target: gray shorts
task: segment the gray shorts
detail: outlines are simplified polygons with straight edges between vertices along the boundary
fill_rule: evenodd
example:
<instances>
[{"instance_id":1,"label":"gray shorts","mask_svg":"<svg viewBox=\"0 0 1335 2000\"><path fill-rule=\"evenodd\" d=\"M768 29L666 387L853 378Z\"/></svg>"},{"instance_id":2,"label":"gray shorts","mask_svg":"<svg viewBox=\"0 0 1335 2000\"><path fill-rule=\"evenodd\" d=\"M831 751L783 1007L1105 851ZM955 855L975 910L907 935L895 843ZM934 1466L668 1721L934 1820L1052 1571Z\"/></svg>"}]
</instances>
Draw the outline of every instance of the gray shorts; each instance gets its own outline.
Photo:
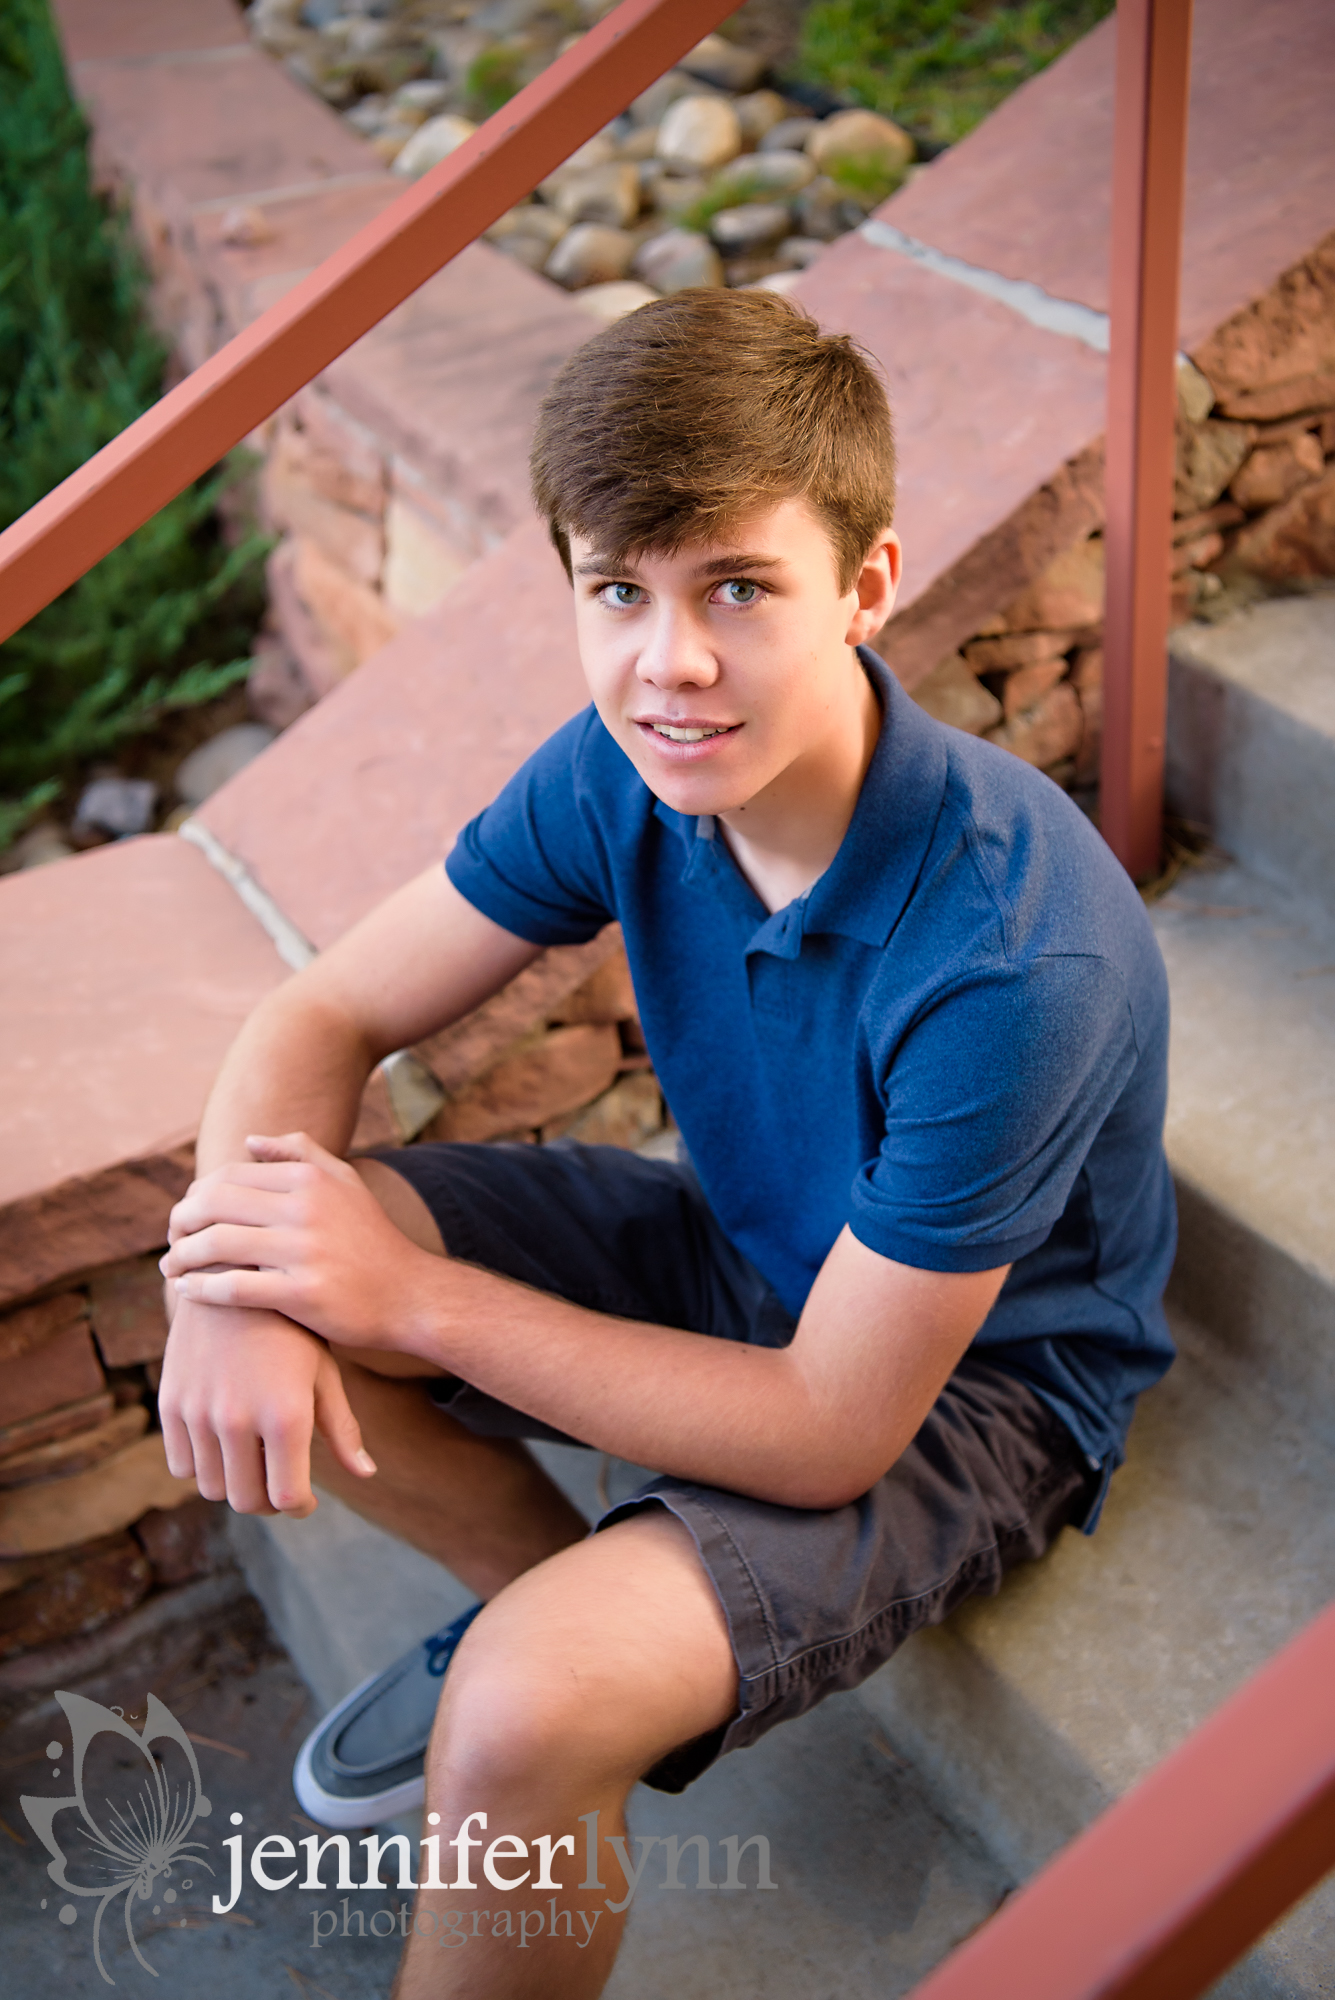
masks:
<instances>
[{"instance_id":1,"label":"gray shorts","mask_svg":"<svg viewBox=\"0 0 1335 2000\"><path fill-rule=\"evenodd\" d=\"M671 1753L645 1779L663 1791L680 1791L721 1753L754 1742L771 1727L869 1676L918 1627L939 1622L967 1596L995 1593L1010 1566L1042 1555L1062 1526L1085 1517L1101 1481L1073 1437L1027 1385L1009 1370L968 1353L956 1369L915 1437L890 1471L856 1502L826 1512L792 1508L669 1476L655 1478L601 1516L600 1529L650 1505L664 1505L689 1528L724 1608L739 1672L740 1708L730 1724ZM596 1311L773 1348L787 1344L796 1325L766 1282L723 1234L688 1164L645 1159L617 1148L561 1141L545 1146L423 1144L379 1155L423 1196L450 1254ZM476 1434L582 1443L481 1393L455 1377L430 1385L438 1404Z\"/></svg>"}]
</instances>

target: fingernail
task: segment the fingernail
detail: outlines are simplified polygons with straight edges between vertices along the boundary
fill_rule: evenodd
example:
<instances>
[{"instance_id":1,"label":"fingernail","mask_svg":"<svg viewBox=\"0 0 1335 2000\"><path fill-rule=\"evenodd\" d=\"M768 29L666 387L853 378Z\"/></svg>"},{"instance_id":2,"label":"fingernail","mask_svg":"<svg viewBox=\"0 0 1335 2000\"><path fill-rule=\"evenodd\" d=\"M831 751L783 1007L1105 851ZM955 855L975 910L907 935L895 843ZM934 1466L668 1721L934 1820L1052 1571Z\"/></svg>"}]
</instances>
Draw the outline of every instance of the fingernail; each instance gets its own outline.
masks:
<instances>
[{"instance_id":1,"label":"fingernail","mask_svg":"<svg viewBox=\"0 0 1335 2000\"><path fill-rule=\"evenodd\" d=\"M369 1475L376 1473L377 1467L370 1455L365 1449L361 1449L355 1454L354 1464L361 1473Z\"/></svg>"}]
</instances>

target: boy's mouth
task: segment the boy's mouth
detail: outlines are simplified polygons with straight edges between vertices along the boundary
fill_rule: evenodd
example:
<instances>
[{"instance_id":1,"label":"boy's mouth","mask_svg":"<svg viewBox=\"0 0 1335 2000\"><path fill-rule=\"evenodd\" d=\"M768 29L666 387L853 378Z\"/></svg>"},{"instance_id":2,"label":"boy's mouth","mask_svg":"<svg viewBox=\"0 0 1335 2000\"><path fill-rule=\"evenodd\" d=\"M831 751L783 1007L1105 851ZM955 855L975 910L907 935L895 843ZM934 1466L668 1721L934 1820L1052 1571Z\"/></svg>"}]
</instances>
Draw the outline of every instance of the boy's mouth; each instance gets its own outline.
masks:
<instances>
[{"instance_id":1,"label":"boy's mouth","mask_svg":"<svg viewBox=\"0 0 1335 2000\"><path fill-rule=\"evenodd\" d=\"M693 727L682 727L654 724L652 727L655 733L671 741L678 742L696 742L714 736L726 733L729 726Z\"/></svg>"},{"instance_id":2,"label":"boy's mouth","mask_svg":"<svg viewBox=\"0 0 1335 2000\"><path fill-rule=\"evenodd\" d=\"M692 744L734 732L740 725L736 724L699 722L672 722L662 718L644 717L635 719L638 727L662 740L682 744Z\"/></svg>"}]
</instances>

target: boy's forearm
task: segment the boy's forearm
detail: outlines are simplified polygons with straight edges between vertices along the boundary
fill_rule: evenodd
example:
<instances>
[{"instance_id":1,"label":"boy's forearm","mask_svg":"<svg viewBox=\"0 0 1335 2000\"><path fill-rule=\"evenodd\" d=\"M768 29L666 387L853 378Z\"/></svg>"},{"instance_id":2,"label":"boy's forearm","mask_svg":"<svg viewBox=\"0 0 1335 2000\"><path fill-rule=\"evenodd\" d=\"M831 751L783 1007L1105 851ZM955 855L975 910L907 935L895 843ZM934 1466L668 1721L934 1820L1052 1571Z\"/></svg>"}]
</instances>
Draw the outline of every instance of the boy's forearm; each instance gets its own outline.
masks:
<instances>
[{"instance_id":1,"label":"boy's forearm","mask_svg":"<svg viewBox=\"0 0 1335 2000\"><path fill-rule=\"evenodd\" d=\"M868 1455L818 1400L790 1350L763 1349L662 1326L617 1319L539 1292L472 1266L450 1261L429 1276L410 1332L395 1343L494 1397L616 1456L678 1476L798 1507L830 1507L855 1496L883 1472L875 1440Z\"/></svg>"},{"instance_id":2,"label":"boy's forearm","mask_svg":"<svg viewBox=\"0 0 1335 2000\"><path fill-rule=\"evenodd\" d=\"M335 1153L343 1154L354 1130L365 1083L378 1057L353 1021L327 1001L304 990L297 980L273 992L250 1017L227 1055L208 1102L197 1141L196 1170L200 1176L221 1165L247 1159L245 1140L252 1133L275 1135L303 1129Z\"/></svg>"}]
</instances>

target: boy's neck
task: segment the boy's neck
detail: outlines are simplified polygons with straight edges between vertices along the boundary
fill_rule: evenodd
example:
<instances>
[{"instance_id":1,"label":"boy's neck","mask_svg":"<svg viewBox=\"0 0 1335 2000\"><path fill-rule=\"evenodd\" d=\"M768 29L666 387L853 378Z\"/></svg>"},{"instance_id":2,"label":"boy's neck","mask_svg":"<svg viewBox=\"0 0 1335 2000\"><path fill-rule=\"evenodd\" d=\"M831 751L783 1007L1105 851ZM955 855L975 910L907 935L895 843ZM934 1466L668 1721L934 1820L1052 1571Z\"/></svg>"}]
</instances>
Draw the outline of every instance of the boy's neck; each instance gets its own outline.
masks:
<instances>
[{"instance_id":1,"label":"boy's neck","mask_svg":"<svg viewBox=\"0 0 1335 2000\"><path fill-rule=\"evenodd\" d=\"M768 910L774 912L806 893L833 862L852 818L881 729L882 713L875 687L850 648L853 671L847 681L847 698L819 742L746 805L718 815L718 823L742 872Z\"/></svg>"}]
</instances>

